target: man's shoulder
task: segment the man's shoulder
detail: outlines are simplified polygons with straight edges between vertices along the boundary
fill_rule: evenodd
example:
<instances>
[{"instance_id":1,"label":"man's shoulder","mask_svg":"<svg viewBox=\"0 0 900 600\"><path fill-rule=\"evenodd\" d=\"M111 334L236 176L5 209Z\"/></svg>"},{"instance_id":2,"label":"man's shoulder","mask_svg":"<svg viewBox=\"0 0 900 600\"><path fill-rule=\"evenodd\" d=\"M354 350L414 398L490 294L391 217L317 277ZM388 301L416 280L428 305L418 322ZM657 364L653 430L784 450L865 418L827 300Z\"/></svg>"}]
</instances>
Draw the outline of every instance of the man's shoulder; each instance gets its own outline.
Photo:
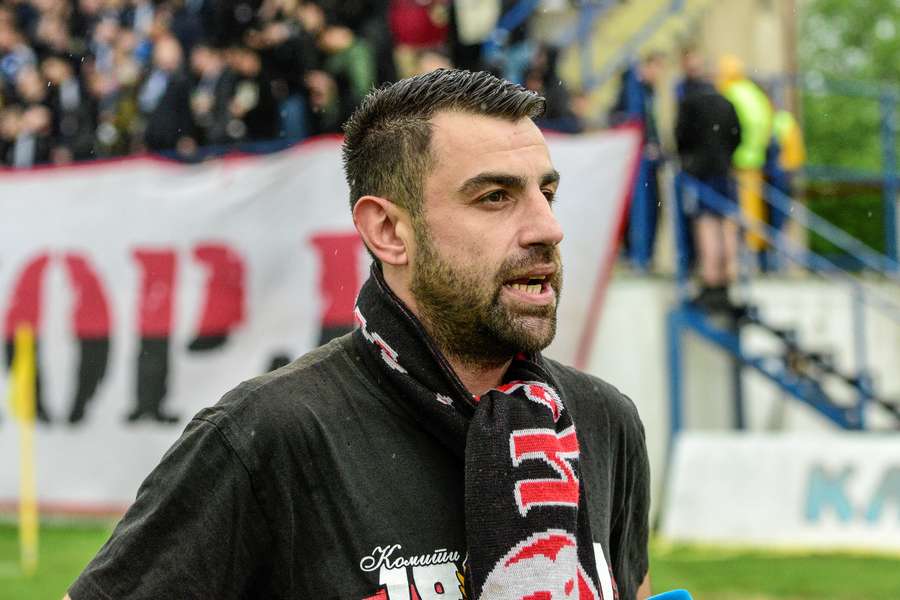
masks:
<instances>
[{"instance_id":1,"label":"man's shoulder","mask_svg":"<svg viewBox=\"0 0 900 600\"><path fill-rule=\"evenodd\" d=\"M280 427L314 415L321 417L331 413L338 414L353 400L360 400L371 393L364 376L350 356L351 339L349 333L315 349L283 367L240 383L224 395L219 402L198 414L196 418L207 420L220 427L240 423L242 428L258 425Z\"/></svg>"},{"instance_id":2,"label":"man's shoulder","mask_svg":"<svg viewBox=\"0 0 900 600\"><path fill-rule=\"evenodd\" d=\"M545 358L545 364L562 389L564 401L568 403L579 420L596 422L597 419L607 419L611 422L632 425L641 426L638 411L631 399L610 383L596 376L566 365L554 360Z\"/></svg>"}]
</instances>

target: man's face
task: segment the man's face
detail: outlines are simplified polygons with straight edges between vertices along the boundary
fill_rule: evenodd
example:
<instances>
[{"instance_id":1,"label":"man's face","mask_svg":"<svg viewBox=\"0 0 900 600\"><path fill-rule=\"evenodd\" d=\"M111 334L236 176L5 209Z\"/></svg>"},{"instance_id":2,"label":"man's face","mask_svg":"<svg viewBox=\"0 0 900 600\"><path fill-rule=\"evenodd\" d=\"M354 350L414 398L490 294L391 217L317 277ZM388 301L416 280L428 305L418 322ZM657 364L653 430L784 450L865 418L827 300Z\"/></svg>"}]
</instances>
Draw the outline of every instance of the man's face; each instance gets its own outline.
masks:
<instances>
[{"instance_id":1,"label":"man's face","mask_svg":"<svg viewBox=\"0 0 900 600\"><path fill-rule=\"evenodd\" d=\"M445 111L434 116L431 146L433 166L424 183L424 215L414 223L415 243L410 250L412 271L409 287L420 316L444 352L474 364L501 363L519 351L532 352L545 348L555 336L557 306L562 276L558 244L564 236L550 206L558 181L541 131L527 118L514 122L489 117Z\"/></svg>"}]
</instances>

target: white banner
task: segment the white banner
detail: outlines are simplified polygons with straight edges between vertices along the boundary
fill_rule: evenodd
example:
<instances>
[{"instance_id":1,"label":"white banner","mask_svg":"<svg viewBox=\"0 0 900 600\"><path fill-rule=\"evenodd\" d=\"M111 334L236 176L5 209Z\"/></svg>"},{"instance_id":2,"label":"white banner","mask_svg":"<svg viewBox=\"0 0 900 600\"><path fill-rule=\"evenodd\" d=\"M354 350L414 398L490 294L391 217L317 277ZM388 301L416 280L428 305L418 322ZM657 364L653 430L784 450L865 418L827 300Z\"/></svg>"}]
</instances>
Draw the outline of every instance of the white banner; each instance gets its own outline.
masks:
<instances>
[{"instance_id":1,"label":"white banner","mask_svg":"<svg viewBox=\"0 0 900 600\"><path fill-rule=\"evenodd\" d=\"M674 541L802 548L838 548L900 550L900 436L866 433L838 433L816 434L788 433L770 434L689 432L679 435L669 478L669 487L663 514L662 536Z\"/></svg>"},{"instance_id":2,"label":"white banner","mask_svg":"<svg viewBox=\"0 0 900 600\"><path fill-rule=\"evenodd\" d=\"M197 411L213 403L237 383L290 360L351 327L354 295L367 275L369 261L352 225L337 138L322 138L275 155L231 158L190 166L143 158L24 172L0 171L0 322L5 338L4 359L11 357L13 331L18 324L29 323L37 329L40 402L45 419L37 425L37 473L39 497L44 506L62 510L117 510L131 502L139 484ZM578 137L550 136L551 156L562 177L556 210L565 232L563 247L566 280L558 337L550 353L564 361L584 363L592 336L584 324L597 310L615 251L614 237L624 211L640 140L636 130L626 129ZM18 444L15 424L5 398L0 404L0 504L9 507L18 495ZM5 397L10 373L0 363L0 389Z\"/></svg>"}]
</instances>

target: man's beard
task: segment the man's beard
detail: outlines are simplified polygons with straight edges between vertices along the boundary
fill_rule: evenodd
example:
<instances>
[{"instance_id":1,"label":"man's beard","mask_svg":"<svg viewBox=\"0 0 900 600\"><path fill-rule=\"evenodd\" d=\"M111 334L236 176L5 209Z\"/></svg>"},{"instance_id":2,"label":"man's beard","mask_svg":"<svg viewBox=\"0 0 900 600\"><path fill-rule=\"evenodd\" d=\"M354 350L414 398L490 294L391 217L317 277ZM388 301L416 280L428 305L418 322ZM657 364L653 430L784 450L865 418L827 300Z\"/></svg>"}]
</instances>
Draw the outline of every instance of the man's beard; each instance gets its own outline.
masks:
<instances>
[{"instance_id":1,"label":"man's beard","mask_svg":"<svg viewBox=\"0 0 900 600\"><path fill-rule=\"evenodd\" d=\"M540 351L550 344L556 333L556 312L561 289L562 273L558 247L548 245L534 246L520 255L506 260L495 274L475 266L457 265L444 259L433 245L424 224L416 228L417 252L411 280L411 292L417 304L423 324L444 353L472 366L486 366L502 365L518 352L532 353ZM541 306L518 303L512 308L501 301L503 285L512 278L519 277L533 266L555 264L556 272L547 278L556 296L556 303Z\"/></svg>"}]
</instances>

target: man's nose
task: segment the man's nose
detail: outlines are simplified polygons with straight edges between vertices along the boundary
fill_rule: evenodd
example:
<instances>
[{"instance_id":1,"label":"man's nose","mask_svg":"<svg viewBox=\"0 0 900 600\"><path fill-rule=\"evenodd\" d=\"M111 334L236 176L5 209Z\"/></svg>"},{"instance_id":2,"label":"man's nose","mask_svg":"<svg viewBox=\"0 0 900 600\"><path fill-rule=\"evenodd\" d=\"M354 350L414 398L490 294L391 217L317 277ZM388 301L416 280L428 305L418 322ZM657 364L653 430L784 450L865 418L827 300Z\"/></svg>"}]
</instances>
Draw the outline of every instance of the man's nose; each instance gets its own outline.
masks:
<instances>
[{"instance_id":1,"label":"man's nose","mask_svg":"<svg viewBox=\"0 0 900 600\"><path fill-rule=\"evenodd\" d=\"M521 245L527 247L534 245L540 245L555 246L563 240L563 231L553 211L550 203L541 191L537 191L529 194L527 202L527 210L525 216L525 222L522 228Z\"/></svg>"}]
</instances>

